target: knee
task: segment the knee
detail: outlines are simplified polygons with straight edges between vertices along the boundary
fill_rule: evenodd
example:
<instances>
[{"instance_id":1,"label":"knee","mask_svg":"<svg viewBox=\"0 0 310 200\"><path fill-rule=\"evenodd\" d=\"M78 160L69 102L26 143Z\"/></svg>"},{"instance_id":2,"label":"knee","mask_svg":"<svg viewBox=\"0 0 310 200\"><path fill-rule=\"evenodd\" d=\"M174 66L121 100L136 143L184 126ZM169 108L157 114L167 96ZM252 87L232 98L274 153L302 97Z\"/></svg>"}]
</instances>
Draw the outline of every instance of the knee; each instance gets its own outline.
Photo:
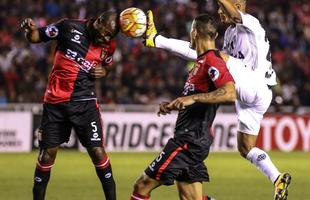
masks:
<instances>
[{"instance_id":1,"label":"knee","mask_svg":"<svg viewBox=\"0 0 310 200\"><path fill-rule=\"evenodd\" d=\"M104 149L105 148L99 147L91 147L93 148L88 148L87 150L89 154L93 161L94 162L98 162L103 160L108 157Z\"/></svg>"},{"instance_id":2,"label":"knee","mask_svg":"<svg viewBox=\"0 0 310 200\"><path fill-rule=\"evenodd\" d=\"M248 154L252 148L247 145L238 143L238 150L240 154L243 158L246 158Z\"/></svg>"},{"instance_id":3,"label":"knee","mask_svg":"<svg viewBox=\"0 0 310 200\"><path fill-rule=\"evenodd\" d=\"M56 156L57 152L57 148L52 148L48 149L43 149L40 151L39 158L38 157L39 162L43 164L47 164L54 163Z\"/></svg>"}]
</instances>

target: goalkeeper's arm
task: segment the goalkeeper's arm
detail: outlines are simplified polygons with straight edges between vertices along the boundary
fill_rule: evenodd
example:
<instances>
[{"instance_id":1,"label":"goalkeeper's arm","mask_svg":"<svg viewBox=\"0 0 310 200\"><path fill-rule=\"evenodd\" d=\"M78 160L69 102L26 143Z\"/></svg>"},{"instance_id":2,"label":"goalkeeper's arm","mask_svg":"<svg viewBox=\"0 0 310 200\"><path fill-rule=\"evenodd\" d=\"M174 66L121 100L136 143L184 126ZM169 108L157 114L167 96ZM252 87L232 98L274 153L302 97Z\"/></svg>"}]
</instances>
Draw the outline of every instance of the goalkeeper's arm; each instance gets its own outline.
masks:
<instances>
[{"instance_id":1,"label":"goalkeeper's arm","mask_svg":"<svg viewBox=\"0 0 310 200\"><path fill-rule=\"evenodd\" d=\"M148 24L147 25L146 35L145 46L150 47L155 47L168 50L186 59L192 60L196 60L197 56L197 52L189 47L189 42L186 41L169 38L167 38L158 34L155 25L153 17L153 13L150 9L147 13Z\"/></svg>"}]
</instances>

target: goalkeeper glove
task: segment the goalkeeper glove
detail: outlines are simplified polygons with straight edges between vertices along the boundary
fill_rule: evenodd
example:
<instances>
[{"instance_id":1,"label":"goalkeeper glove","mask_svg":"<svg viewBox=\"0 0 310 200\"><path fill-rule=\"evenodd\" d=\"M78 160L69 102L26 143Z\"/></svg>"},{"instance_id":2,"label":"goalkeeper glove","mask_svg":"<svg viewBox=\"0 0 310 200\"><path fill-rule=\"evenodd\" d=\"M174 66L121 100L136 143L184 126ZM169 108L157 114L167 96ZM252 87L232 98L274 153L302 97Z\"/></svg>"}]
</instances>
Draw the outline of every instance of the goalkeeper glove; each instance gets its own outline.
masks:
<instances>
[{"instance_id":1,"label":"goalkeeper glove","mask_svg":"<svg viewBox=\"0 0 310 200\"><path fill-rule=\"evenodd\" d=\"M153 14L151 10L148 10L147 13L147 26L145 42L145 46L148 47L156 47L155 42L155 38L156 38L158 34L156 29L153 17Z\"/></svg>"}]
</instances>

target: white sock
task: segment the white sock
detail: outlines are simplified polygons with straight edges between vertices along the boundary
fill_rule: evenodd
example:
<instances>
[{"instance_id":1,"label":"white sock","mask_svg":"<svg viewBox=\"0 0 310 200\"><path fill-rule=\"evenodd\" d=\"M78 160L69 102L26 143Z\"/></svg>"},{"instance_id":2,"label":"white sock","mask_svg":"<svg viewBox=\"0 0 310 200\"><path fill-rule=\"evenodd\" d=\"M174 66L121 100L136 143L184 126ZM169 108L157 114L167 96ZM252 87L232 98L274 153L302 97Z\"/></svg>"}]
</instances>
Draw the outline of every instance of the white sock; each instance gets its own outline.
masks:
<instances>
[{"instance_id":1,"label":"white sock","mask_svg":"<svg viewBox=\"0 0 310 200\"><path fill-rule=\"evenodd\" d=\"M277 178L280 174L280 173L271 160L267 153L262 150L258 148L255 147L251 149L246 158L258 168L264 175L268 177L269 181L270 180L273 184Z\"/></svg>"},{"instance_id":2,"label":"white sock","mask_svg":"<svg viewBox=\"0 0 310 200\"><path fill-rule=\"evenodd\" d=\"M189 60L196 60L197 58L197 51L190 48L190 43L187 41L180 40L171 38L167 38L161 35L158 35L155 39L155 43L157 48L165 49L182 57Z\"/></svg>"}]
</instances>

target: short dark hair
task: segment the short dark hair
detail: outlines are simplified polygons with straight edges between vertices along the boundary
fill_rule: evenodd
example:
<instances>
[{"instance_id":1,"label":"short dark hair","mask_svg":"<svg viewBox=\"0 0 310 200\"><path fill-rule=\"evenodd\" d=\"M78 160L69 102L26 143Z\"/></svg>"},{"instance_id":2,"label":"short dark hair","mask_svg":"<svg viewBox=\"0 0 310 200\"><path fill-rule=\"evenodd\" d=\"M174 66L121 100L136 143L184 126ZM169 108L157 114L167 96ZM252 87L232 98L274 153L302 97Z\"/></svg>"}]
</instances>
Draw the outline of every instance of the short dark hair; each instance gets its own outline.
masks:
<instances>
[{"instance_id":1,"label":"short dark hair","mask_svg":"<svg viewBox=\"0 0 310 200\"><path fill-rule=\"evenodd\" d=\"M99 24L104 25L102 26L106 26L112 15L116 15L115 24L116 25L114 35L116 35L119 31L120 30L119 23L119 13L118 13L114 11L106 11L102 13L101 13L98 18L99 20L98 19Z\"/></svg>"},{"instance_id":2,"label":"short dark hair","mask_svg":"<svg viewBox=\"0 0 310 200\"><path fill-rule=\"evenodd\" d=\"M195 25L194 29L195 28L196 28L198 32L198 34L204 37L208 37L215 38L217 34L217 30L218 24L214 17L212 15L205 13L207 14L202 14L198 16L194 19Z\"/></svg>"}]
</instances>

